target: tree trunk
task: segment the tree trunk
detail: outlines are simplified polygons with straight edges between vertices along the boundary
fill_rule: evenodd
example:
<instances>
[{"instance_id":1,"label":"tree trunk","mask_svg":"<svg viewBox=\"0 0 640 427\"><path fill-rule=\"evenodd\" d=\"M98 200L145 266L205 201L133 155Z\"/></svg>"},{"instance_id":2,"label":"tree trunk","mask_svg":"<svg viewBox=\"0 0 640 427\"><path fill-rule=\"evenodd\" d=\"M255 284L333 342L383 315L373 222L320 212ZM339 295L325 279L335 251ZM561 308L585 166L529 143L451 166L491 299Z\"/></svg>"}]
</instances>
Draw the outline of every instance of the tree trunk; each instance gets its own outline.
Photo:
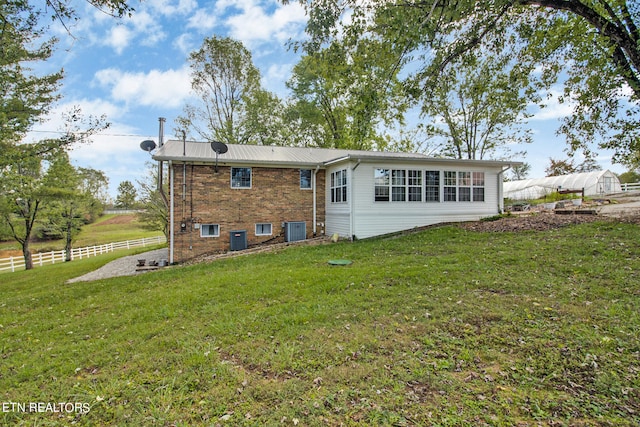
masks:
<instances>
[{"instance_id":1,"label":"tree trunk","mask_svg":"<svg viewBox=\"0 0 640 427\"><path fill-rule=\"evenodd\" d=\"M23 255L25 264L25 270L29 270L33 268L33 265L32 254L29 248L29 244L28 240L23 243L22 248Z\"/></svg>"}]
</instances>

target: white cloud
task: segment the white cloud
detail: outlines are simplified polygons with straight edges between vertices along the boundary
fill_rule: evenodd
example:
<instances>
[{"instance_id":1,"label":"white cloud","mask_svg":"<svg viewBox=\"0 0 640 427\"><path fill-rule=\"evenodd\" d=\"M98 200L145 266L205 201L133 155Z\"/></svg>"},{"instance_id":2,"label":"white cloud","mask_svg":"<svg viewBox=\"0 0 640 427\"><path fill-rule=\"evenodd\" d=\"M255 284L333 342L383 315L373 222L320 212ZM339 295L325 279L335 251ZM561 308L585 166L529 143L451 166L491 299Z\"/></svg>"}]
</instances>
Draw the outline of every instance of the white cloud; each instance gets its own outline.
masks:
<instances>
[{"instance_id":1,"label":"white cloud","mask_svg":"<svg viewBox=\"0 0 640 427\"><path fill-rule=\"evenodd\" d=\"M243 42L248 45L258 44L261 42L268 42L277 41L281 43L293 38L300 36L304 28L306 21L305 13L303 8L298 2L293 2L286 5L282 5L278 4L276 8L272 13L268 13L265 8L258 5L251 1L243 1L237 6L243 12L229 17L224 21L229 27L230 36Z\"/></svg>"},{"instance_id":2,"label":"white cloud","mask_svg":"<svg viewBox=\"0 0 640 427\"><path fill-rule=\"evenodd\" d=\"M104 42L104 44L113 48L118 54L122 54L123 50L129 45L134 34L128 27L122 25L118 25L111 28Z\"/></svg>"},{"instance_id":3,"label":"white cloud","mask_svg":"<svg viewBox=\"0 0 640 427\"><path fill-rule=\"evenodd\" d=\"M162 15L166 16L185 15L190 13L198 7L198 2L195 0L180 0L176 1L168 0L148 0L147 3L149 4L150 8Z\"/></svg>"},{"instance_id":4,"label":"white cloud","mask_svg":"<svg viewBox=\"0 0 640 427\"><path fill-rule=\"evenodd\" d=\"M97 83L102 86L111 87L111 96L116 100L125 102L130 105L152 106L166 108L173 108L180 107L189 95L191 87L188 67L186 65L179 69L163 71L157 70L152 70L146 73L139 72L135 73L112 68L99 71L95 76Z\"/></svg>"},{"instance_id":5,"label":"white cloud","mask_svg":"<svg viewBox=\"0 0 640 427\"><path fill-rule=\"evenodd\" d=\"M539 121L555 119L560 119L572 115L575 104L569 100L562 103L559 102L559 98L563 95L561 91L557 89L553 89L549 93L550 97L543 101L545 107L541 109L535 105L533 115L529 120L532 121Z\"/></svg>"},{"instance_id":6,"label":"white cloud","mask_svg":"<svg viewBox=\"0 0 640 427\"><path fill-rule=\"evenodd\" d=\"M185 55L185 58L194 48L193 36L189 33L183 33L176 38L173 43L173 46Z\"/></svg>"},{"instance_id":7,"label":"white cloud","mask_svg":"<svg viewBox=\"0 0 640 427\"><path fill-rule=\"evenodd\" d=\"M207 30L211 30L215 27L218 20L216 13L208 13L205 9L200 9L188 19L187 28L192 28L197 30L200 32L206 32Z\"/></svg>"}]
</instances>

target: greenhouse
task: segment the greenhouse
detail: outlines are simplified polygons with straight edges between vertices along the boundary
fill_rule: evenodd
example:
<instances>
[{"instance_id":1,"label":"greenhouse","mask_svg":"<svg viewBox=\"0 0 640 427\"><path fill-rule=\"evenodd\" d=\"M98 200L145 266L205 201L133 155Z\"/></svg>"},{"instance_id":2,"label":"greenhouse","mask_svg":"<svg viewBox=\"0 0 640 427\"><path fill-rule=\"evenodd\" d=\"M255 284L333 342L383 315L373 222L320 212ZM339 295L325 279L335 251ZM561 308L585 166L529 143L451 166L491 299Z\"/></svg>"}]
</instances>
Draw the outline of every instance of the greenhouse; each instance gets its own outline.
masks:
<instances>
[{"instance_id":1,"label":"greenhouse","mask_svg":"<svg viewBox=\"0 0 640 427\"><path fill-rule=\"evenodd\" d=\"M617 176L609 170L597 171L533 179L504 182L504 197L513 200L531 200L541 198L553 192L565 190L584 190L584 196L602 196L622 191L621 185Z\"/></svg>"}]
</instances>

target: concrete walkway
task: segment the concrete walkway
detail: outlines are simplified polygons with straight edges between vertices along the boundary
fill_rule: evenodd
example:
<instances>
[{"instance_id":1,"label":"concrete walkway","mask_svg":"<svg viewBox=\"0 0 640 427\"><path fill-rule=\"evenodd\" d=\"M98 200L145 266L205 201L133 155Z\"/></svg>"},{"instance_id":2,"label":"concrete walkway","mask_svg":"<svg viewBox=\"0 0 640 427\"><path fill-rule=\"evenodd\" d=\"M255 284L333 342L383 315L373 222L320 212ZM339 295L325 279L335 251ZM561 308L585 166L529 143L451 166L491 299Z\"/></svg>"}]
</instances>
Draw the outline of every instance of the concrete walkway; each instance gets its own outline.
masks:
<instances>
[{"instance_id":1,"label":"concrete walkway","mask_svg":"<svg viewBox=\"0 0 640 427\"><path fill-rule=\"evenodd\" d=\"M66 283L72 283L77 282L98 280L107 278L140 274L142 272L136 271L138 259L145 259L147 262L152 261L159 261L162 259L168 259L168 249L166 248L156 250L129 256L122 257L110 262L98 269L79 277L68 280Z\"/></svg>"}]
</instances>

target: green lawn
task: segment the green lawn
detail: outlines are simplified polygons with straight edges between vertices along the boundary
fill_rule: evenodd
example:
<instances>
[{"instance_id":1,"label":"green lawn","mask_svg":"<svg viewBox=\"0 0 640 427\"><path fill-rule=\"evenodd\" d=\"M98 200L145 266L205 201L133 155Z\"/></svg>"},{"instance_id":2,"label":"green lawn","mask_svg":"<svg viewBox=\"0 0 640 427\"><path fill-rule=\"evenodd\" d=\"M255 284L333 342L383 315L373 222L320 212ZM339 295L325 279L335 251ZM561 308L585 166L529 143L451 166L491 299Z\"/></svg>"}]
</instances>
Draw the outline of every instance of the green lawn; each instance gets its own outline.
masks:
<instances>
[{"instance_id":1,"label":"green lawn","mask_svg":"<svg viewBox=\"0 0 640 427\"><path fill-rule=\"evenodd\" d=\"M545 232L479 233L448 226L402 237L296 248L186 267L176 267L140 276L66 285L65 280L88 271L113 258L115 254L3 276L0 298L0 390L3 402L77 402L91 408L87 414L3 410L1 425L155 425L160 426L263 425L604 426L638 426L640 417L640 227L618 223L591 223ZM350 266L328 266L330 259L352 259Z\"/></svg>"}]
</instances>

